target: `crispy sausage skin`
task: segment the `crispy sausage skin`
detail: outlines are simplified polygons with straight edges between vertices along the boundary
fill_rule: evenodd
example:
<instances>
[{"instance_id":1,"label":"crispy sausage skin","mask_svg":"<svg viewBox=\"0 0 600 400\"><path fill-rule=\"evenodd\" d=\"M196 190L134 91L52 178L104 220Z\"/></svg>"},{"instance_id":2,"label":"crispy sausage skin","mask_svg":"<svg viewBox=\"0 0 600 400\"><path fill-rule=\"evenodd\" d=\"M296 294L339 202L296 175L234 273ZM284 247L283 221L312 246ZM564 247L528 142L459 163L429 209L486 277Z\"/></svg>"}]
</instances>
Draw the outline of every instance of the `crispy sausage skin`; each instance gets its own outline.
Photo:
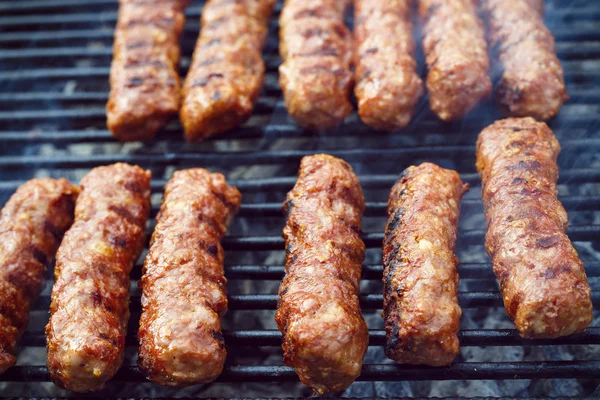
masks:
<instances>
[{"instance_id":1,"label":"crispy sausage skin","mask_svg":"<svg viewBox=\"0 0 600 400\"><path fill-rule=\"evenodd\" d=\"M183 100L180 116L187 141L196 142L212 135L232 129L245 121L251 116L254 105L258 98L264 81L265 66L261 54L268 30L268 23L276 0L209 0L204 7L201 18L202 28L194 53L191 65L183 87Z\"/></svg>"},{"instance_id":2,"label":"crispy sausage skin","mask_svg":"<svg viewBox=\"0 0 600 400\"><path fill-rule=\"evenodd\" d=\"M355 0L355 49L356 78L355 94L358 101L358 113L363 122L377 129L392 131L408 125L414 113L416 105L423 93L423 84L416 71L417 65L413 54L415 49L411 16L410 0L389 0L385 2L378 0Z\"/></svg>"},{"instance_id":3,"label":"crispy sausage skin","mask_svg":"<svg viewBox=\"0 0 600 400\"><path fill-rule=\"evenodd\" d=\"M74 224L65 235L56 256L55 278L50 309L50 320L46 328L48 351L48 370L51 378L58 386L77 392L97 391L117 372L124 358L125 337L129 316L129 274L145 243L144 231L150 208L150 172L128 164L115 164L93 169L81 180L81 192L76 203Z\"/></svg>"},{"instance_id":4,"label":"crispy sausage skin","mask_svg":"<svg viewBox=\"0 0 600 400\"><path fill-rule=\"evenodd\" d=\"M482 0L483 8L489 27L490 44L497 50L498 61L503 66L503 72L495 94L496 100L505 114L516 117L531 116L541 121L554 117L568 97L565 86L562 66L556 55L554 37L544 24L543 17L543 2L531 0Z\"/></svg>"},{"instance_id":5,"label":"crispy sausage skin","mask_svg":"<svg viewBox=\"0 0 600 400\"><path fill-rule=\"evenodd\" d=\"M316 130L330 128L340 124L351 111L350 94L352 83L351 65L353 56L352 37L344 21L344 15L349 3L344 0L286 0L280 18L280 53L284 61L279 68L280 77L279 81L284 95L285 105L290 115L301 125L307 128Z\"/></svg>"},{"instance_id":6,"label":"crispy sausage skin","mask_svg":"<svg viewBox=\"0 0 600 400\"><path fill-rule=\"evenodd\" d=\"M226 279L224 275L223 264L224 252L219 242L226 233L228 224L239 208L242 196L237 189L227 184L223 175L202 169L190 169L176 172L165 188L164 200L160 210L149 253L144 263L144 272L141 282L143 311L140 322L139 339L140 344L138 365L153 382L168 386L181 386L210 382L217 378L222 371L226 356L226 351L220 326L221 317L227 310Z\"/></svg>"},{"instance_id":7,"label":"crispy sausage skin","mask_svg":"<svg viewBox=\"0 0 600 400\"><path fill-rule=\"evenodd\" d=\"M114 37L113 56L110 75L111 90L107 107L107 124L114 137L122 141L151 140L156 132L165 125L167 121L179 111L180 103L180 80L178 72L180 53L179 41L185 22L184 11L188 0L120 0L118 19Z\"/></svg>"},{"instance_id":8,"label":"crispy sausage skin","mask_svg":"<svg viewBox=\"0 0 600 400\"><path fill-rule=\"evenodd\" d=\"M391 191L388 204L388 220L383 246L384 274L384 307L383 316L385 321L386 339L385 351L388 357L402 363L438 366L450 364L459 352L458 332L461 314L457 296L458 284L457 259L454 253L462 195L468 189L468 185L463 184L457 172L445 169L430 163L425 163L405 170Z\"/></svg>"},{"instance_id":9,"label":"crispy sausage skin","mask_svg":"<svg viewBox=\"0 0 600 400\"><path fill-rule=\"evenodd\" d=\"M276 320L283 337L284 362L295 368L302 382L319 394L342 390L349 386L360 374L363 358L368 345L368 333L366 324L361 314L358 297L361 269L365 248L360 236L361 219L365 206L362 190L349 164L344 161L328 155L317 155L302 158L298 180L293 190L289 192L283 207L288 219L283 234L286 244L286 273L280 289Z\"/></svg>"},{"instance_id":10,"label":"crispy sausage skin","mask_svg":"<svg viewBox=\"0 0 600 400\"><path fill-rule=\"evenodd\" d=\"M487 223L486 248L492 259L493 268L499 282L506 310L522 336L528 338L553 338L584 331L592 319L592 306L590 292L582 262L566 234L568 222L567 214L557 197L557 187L558 169L556 160L561 148L553 133L546 124L537 122L531 118L501 120L483 130L479 136L477 144L477 167L482 179L482 193Z\"/></svg>"},{"instance_id":11,"label":"crispy sausage skin","mask_svg":"<svg viewBox=\"0 0 600 400\"><path fill-rule=\"evenodd\" d=\"M57 180L45 178L31 180L19 187L3 208L0 217L0 375L16 362L15 353L18 340L27 326L31 301L35 300L43 286L47 267L53 263L56 251L65 232L73 222L73 211L79 189L64 179Z\"/></svg>"},{"instance_id":12,"label":"crispy sausage skin","mask_svg":"<svg viewBox=\"0 0 600 400\"><path fill-rule=\"evenodd\" d=\"M476 0L419 0L419 13L423 22L423 45L428 71L426 82L432 111L442 120L453 120L461 118L467 114L484 99L490 96L492 86L489 76L490 63L483 23L477 16Z\"/></svg>"}]
</instances>

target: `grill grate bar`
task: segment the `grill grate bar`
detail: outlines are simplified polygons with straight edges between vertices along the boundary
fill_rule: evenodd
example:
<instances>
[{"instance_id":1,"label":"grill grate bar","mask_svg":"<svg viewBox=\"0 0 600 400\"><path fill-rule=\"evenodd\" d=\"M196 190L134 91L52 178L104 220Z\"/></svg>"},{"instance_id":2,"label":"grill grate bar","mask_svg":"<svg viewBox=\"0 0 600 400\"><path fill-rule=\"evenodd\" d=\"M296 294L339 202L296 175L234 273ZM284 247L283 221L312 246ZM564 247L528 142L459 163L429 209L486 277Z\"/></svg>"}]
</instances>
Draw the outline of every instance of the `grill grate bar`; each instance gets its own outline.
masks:
<instances>
[{"instance_id":1,"label":"grill grate bar","mask_svg":"<svg viewBox=\"0 0 600 400\"><path fill-rule=\"evenodd\" d=\"M41 9L48 9L75 6L106 5L111 6L115 6L115 0L87 0L83 4L81 0L56 0L52 1L44 0L33 0L33 1L11 2L13 1L4 2L0 2L0 11L13 11L30 10L37 11Z\"/></svg>"},{"instance_id":2,"label":"grill grate bar","mask_svg":"<svg viewBox=\"0 0 600 400\"><path fill-rule=\"evenodd\" d=\"M282 237L278 236L243 236L245 237L230 236L223 239L223 246L227 251L255 250L253 251L279 250L284 249L284 241ZM593 241L597 239L600 234L600 225L582 225L580 226L571 226L568 230L569 237L574 241ZM459 239L464 244L483 243L483 239L485 235L485 229L468 229L459 232ZM382 244L384 234L379 232L374 233L363 233L362 238L367 248L380 248Z\"/></svg>"},{"instance_id":3,"label":"grill grate bar","mask_svg":"<svg viewBox=\"0 0 600 400\"><path fill-rule=\"evenodd\" d=\"M106 111L105 107L94 107L83 109L41 109L17 111L10 111L0 112L0 121L23 120L38 120L61 119L69 118L72 119L97 119L106 120ZM254 107L255 112L259 114L272 113L275 107L284 107L283 101L276 98L261 97L256 103ZM84 93L81 99L77 101L96 100L95 94L88 95ZM50 98L44 100L47 101L56 101ZM67 99L69 95L65 95L63 99Z\"/></svg>"},{"instance_id":4,"label":"grill grate bar","mask_svg":"<svg viewBox=\"0 0 600 400\"><path fill-rule=\"evenodd\" d=\"M575 379L596 378L600 372L600 361L554 361L550 362L495 362L471 363L457 362L447 367L437 367L415 366L400 364L376 364L364 365L358 381L437 380L462 380L467 379L478 380L489 379L493 380L508 379ZM298 381L297 375L291 367L279 366L227 366L216 382L236 382L240 381L253 382ZM8 370L4 375L0 376L0 381L37 382L49 381L46 367L40 366L17 366ZM141 382L146 382L144 374L136 367L122 367L113 379L114 381Z\"/></svg>"},{"instance_id":5,"label":"grill grate bar","mask_svg":"<svg viewBox=\"0 0 600 400\"><path fill-rule=\"evenodd\" d=\"M272 177L274 178L251 179L232 179L228 181L233 185L244 192L263 191L273 192L278 190L287 191L291 189L296 182L297 177ZM600 182L600 170L591 168L583 169L571 169L560 172L559 184L580 183L596 183ZM398 180L398 175L385 175L363 175L358 177L363 188L389 188ZM478 173L465 173L460 175L462 181L468 183L472 184L472 190L480 184L480 179ZM13 181L0 181L0 191L13 191L27 181L15 180ZM167 180L152 180L151 186L153 191L161 191L167 182ZM144 166L149 163L143 163Z\"/></svg>"},{"instance_id":6,"label":"grill grate bar","mask_svg":"<svg viewBox=\"0 0 600 400\"><path fill-rule=\"evenodd\" d=\"M0 60L16 60L42 58L52 57L54 59L65 57L89 58L98 56L108 58L112 56L112 47L68 46L70 47L60 47L13 49L0 49ZM566 60L588 59L600 56L600 46L597 42L591 41L580 40L575 47L573 43L563 42L557 43L556 50L559 58Z\"/></svg>"},{"instance_id":7,"label":"grill grate bar","mask_svg":"<svg viewBox=\"0 0 600 400\"><path fill-rule=\"evenodd\" d=\"M521 338L517 330L513 329L506 329L494 330L490 329L472 330L461 330L458 334L461 346L531 346L600 344L600 327L589 327L585 333L554 339L537 339L533 340ZM281 333L277 330L252 330L230 331L224 330L223 335L228 346L264 346L277 347L281 346ZM46 347L46 339L44 333L26 333L20 342L22 346ZM383 346L385 342L385 330L369 330L369 346ZM129 332L126 340L127 346L138 346L137 332Z\"/></svg>"},{"instance_id":8,"label":"grill grate bar","mask_svg":"<svg viewBox=\"0 0 600 400\"><path fill-rule=\"evenodd\" d=\"M45 42L63 41L70 39L84 40L95 39L101 39L112 40L114 32L112 28L99 27L94 29L47 30L42 31L8 32L3 33L0 37L0 43L7 43L22 42L29 43L34 41L38 44ZM584 40L600 40L600 32L592 27L578 27L578 30L564 29L554 29L553 33L557 41ZM197 32L200 24L186 24L185 30ZM109 1L114 5L114 1Z\"/></svg>"},{"instance_id":9,"label":"grill grate bar","mask_svg":"<svg viewBox=\"0 0 600 400\"><path fill-rule=\"evenodd\" d=\"M107 101L109 96L109 91L89 92L77 92L73 93L53 92L44 91L42 92L4 93L0 93L0 102L12 103L19 102L25 102L29 103L53 101L62 102L99 101L103 103ZM583 85L578 87L571 87L569 91L569 104L574 104L579 102L583 103L587 103L593 100L600 99L600 94L595 90L587 88Z\"/></svg>"},{"instance_id":10,"label":"grill grate bar","mask_svg":"<svg viewBox=\"0 0 600 400\"><path fill-rule=\"evenodd\" d=\"M42 131L32 130L19 131L15 130L0 132L0 141L18 143L23 142L30 143L51 141L55 143L62 143L93 142L113 140L110 131L103 129L83 129L79 130ZM240 127L236 131L208 138L207 141L239 140L244 139L263 139L266 135L269 139L290 138L307 138L310 134L298 127L291 125L272 124L265 127L253 125ZM320 137L350 137L363 136L368 129L360 126L350 130L330 131L321 133ZM155 142L166 140L172 141L174 137L181 136L181 128L172 126L163 129L155 138ZM421 121L422 126L431 125L429 133L439 135L449 135L442 126L433 121ZM570 124L563 128L556 126L554 130L559 137L572 136L576 129ZM408 128L406 132L394 134L394 139L400 140L409 138L414 139L414 133ZM472 144L471 137L460 135L456 137L456 144ZM580 92L581 96L597 97L600 103L600 94L595 91L589 91L585 93ZM379 136L384 137L388 134L382 131L369 131L370 135L375 137ZM7 93L5 101L0 93L0 100L13 104L19 101L18 97L12 101ZM76 102L75 96L65 95L63 101L68 102ZM580 134L585 135L590 127L578 130ZM575 99L576 94L571 94L571 100ZM88 97L92 98L96 95L92 94ZM570 139L563 141L568 144ZM62 100L52 100L48 101L60 101Z\"/></svg>"},{"instance_id":11,"label":"grill grate bar","mask_svg":"<svg viewBox=\"0 0 600 400\"><path fill-rule=\"evenodd\" d=\"M249 294L247 295L233 295L229 296L229 310L276 310L278 296L275 294ZM489 292L458 292L459 305L463 308L490 307L499 307L503 306L501 294L497 291ZM377 310L382 309L383 299L383 294L364 294L360 296L360 303L363 309L372 310ZM32 310L41 311L48 310L50 303L50 296L41 296L39 300L32 306ZM140 295L135 295L131 297L131 303L130 308L132 313L139 313L141 310ZM591 295L594 307L596 309L600 308L600 291L593 291Z\"/></svg>"},{"instance_id":12,"label":"grill grate bar","mask_svg":"<svg viewBox=\"0 0 600 400\"><path fill-rule=\"evenodd\" d=\"M284 272L284 266L280 265L267 266L263 265L233 265L225 267L226 275L228 279L266 279L279 280L283 278ZM490 263L460 263L458 269L460 279L495 279ZM363 266L362 273L363 279L382 279L383 265L368 264ZM588 277L596 277L600 276L600 261L584 261L584 265ZM141 272L138 268L139 274L132 276L138 279Z\"/></svg>"},{"instance_id":13,"label":"grill grate bar","mask_svg":"<svg viewBox=\"0 0 600 400\"><path fill-rule=\"evenodd\" d=\"M280 281L284 275L284 265L225 265L225 276L230 280L237 279L260 280L275 280ZM459 263L458 270L460 279L470 279L483 280L496 279L490 263ZM362 279L367 280L382 280L383 266L380 264L368 264L362 266ZM588 277L600 277L600 261L592 260L594 261L583 261L585 268ZM132 280L139 280L141 277L143 262L138 262L130 275ZM54 282L50 278L47 282Z\"/></svg>"},{"instance_id":14,"label":"grill grate bar","mask_svg":"<svg viewBox=\"0 0 600 400\"><path fill-rule=\"evenodd\" d=\"M89 23L116 23L117 13L116 11L70 13L41 14L35 15L18 15L14 16L0 17L0 28L5 27L40 26L59 24L63 28L66 24ZM597 7L593 6L589 7L565 8L554 9L548 16L550 20L561 20L561 22L570 22L574 20L581 21L595 21L600 16L600 12ZM200 17L201 6L188 6L185 13L186 17L191 19ZM278 3L275 11L276 15L280 8L280 3ZM276 17L272 20L276 23Z\"/></svg>"},{"instance_id":15,"label":"grill grate bar","mask_svg":"<svg viewBox=\"0 0 600 400\"><path fill-rule=\"evenodd\" d=\"M12 70L0 72L0 81L9 80L43 79L60 78L71 79L81 77L91 78L92 77L99 77L104 78L108 77L110 68L108 65L103 67L75 67L53 68L40 68ZM579 61L571 65L569 61L564 61L565 78L569 81L569 78L598 79L600 75L600 71L594 68L581 68L583 63ZM281 61L278 55L263 55L266 68L272 70L276 70Z\"/></svg>"},{"instance_id":16,"label":"grill grate bar","mask_svg":"<svg viewBox=\"0 0 600 400\"><path fill-rule=\"evenodd\" d=\"M86 8L91 5L95 5L116 6L116 0L86 0L86 2L81 2L81 0L30 0L28 1L17 2L9 1L0 1L0 11L6 11L8 12L13 11L32 10L34 11L68 7L81 7ZM555 0L554 3L557 7L566 7L572 5L571 0ZM281 7L277 6L277 10Z\"/></svg>"},{"instance_id":17,"label":"grill grate bar","mask_svg":"<svg viewBox=\"0 0 600 400\"><path fill-rule=\"evenodd\" d=\"M570 211L579 210L597 210L600 203L600 196L565 196L559 198L565 208ZM239 215L244 216L276 216L278 217L282 215L282 203L263 203L261 204L250 204L242 205ZM387 202L366 202L365 216L386 216ZM463 209L466 207L475 207L482 208L481 200L477 198L466 198L461 201Z\"/></svg>"},{"instance_id":18,"label":"grill grate bar","mask_svg":"<svg viewBox=\"0 0 600 400\"><path fill-rule=\"evenodd\" d=\"M108 154L66 155L60 158L42 155L6 156L0 158L0 168L17 167L31 168L32 166L41 167L51 166L58 168L85 168L105 164L124 162L134 164L155 166L160 165L193 162L197 165L245 165L249 164L258 165L273 165L299 162L304 156L322 153L324 151L306 150L270 150L272 151L230 152L196 152L192 153L172 152L165 152L161 154L122 154L116 153ZM400 155L410 155L414 157L444 157L451 153L453 157L474 157L475 145L455 145L453 146L416 146L408 148L392 148L356 149L347 150L343 149L327 150L328 154L345 159L350 162L365 162L387 160L397 160ZM585 139L565 141L565 147L584 149L600 148L600 139ZM596 170L594 176L600 175L600 171Z\"/></svg>"}]
</instances>

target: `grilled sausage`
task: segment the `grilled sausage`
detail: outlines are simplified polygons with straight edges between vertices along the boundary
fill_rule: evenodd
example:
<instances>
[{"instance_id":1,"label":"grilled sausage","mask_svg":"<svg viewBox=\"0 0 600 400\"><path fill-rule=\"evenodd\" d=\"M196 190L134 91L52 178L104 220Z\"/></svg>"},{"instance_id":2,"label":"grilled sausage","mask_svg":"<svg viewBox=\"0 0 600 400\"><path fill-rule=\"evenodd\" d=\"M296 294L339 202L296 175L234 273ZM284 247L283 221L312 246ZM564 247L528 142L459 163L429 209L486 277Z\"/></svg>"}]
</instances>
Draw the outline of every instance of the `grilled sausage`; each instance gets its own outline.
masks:
<instances>
[{"instance_id":1,"label":"grilled sausage","mask_svg":"<svg viewBox=\"0 0 600 400\"><path fill-rule=\"evenodd\" d=\"M286 244L286 273L280 289L276 320L283 337L284 362L295 368L302 382L311 387L319 394L346 389L360 373L364 354L368 345L368 333L366 324L361 314L358 297L361 269L365 248L360 236L361 219L365 206L363 194L357 178L349 165L344 161L328 155L317 155L302 158L298 180L293 190L289 192L283 207L288 219L283 234Z\"/></svg>"},{"instance_id":2,"label":"grilled sausage","mask_svg":"<svg viewBox=\"0 0 600 400\"><path fill-rule=\"evenodd\" d=\"M405 170L391 192L388 204L388 220L383 246L384 274L384 307L383 316L385 321L386 339L385 351L389 358L403 363L439 366L450 364L459 352L458 332L461 314L457 296L458 282L457 266L458 260L454 254L461 199L468 186L462 183L457 172L441 168L433 164L425 163Z\"/></svg>"},{"instance_id":3,"label":"grilled sausage","mask_svg":"<svg viewBox=\"0 0 600 400\"><path fill-rule=\"evenodd\" d=\"M33 179L22 185L8 201L2 210L0 218L0 375L16 362L15 353L18 340L27 326L30 303L37 297L43 286L46 268L53 263L56 251L64 233L73 222L73 209L79 189L64 179Z\"/></svg>"},{"instance_id":4,"label":"grilled sausage","mask_svg":"<svg viewBox=\"0 0 600 400\"><path fill-rule=\"evenodd\" d=\"M384 2L377 0L356 0L355 5L355 29L354 34L356 45L355 95L358 101L358 113L363 122L377 129L386 130L394 130L408 125L414 113L415 107L423 92L422 82L416 71L416 62L413 55L415 47L412 30L410 0L391 0Z\"/></svg>"},{"instance_id":5,"label":"grilled sausage","mask_svg":"<svg viewBox=\"0 0 600 400\"><path fill-rule=\"evenodd\" d=\"M556 160L561 148L553 133L546 124L537 122L531 118L500 120L480 132L477 144L477 167L482 179L482 193L487 223L486 246L499 282L506 310L522 336L528 338L553 338L584 331L592 319L592 305L585 271L576 251L566 234L568 220L566 212L557 197L557 187L558 169Z\"/></svg>"},{"instance_id":6,"label":"grilled sausage","mask_svg":"<svg viewBox=\"0 0 600 400\"><path fill-rule=\"evenodd\" d=\"M492 87L489 75L490 64L483 22L478 18L475 0L419 0L419 13L423 22L423 45L428 71L426 82L432 111L442 120L456 120L466 115L485 98L489 97Z\"/></svg>"},{"instance_id":7,"label":"grilled sausage","mask_svg":"<svg viewBox=\"0 0 600 400\"><path fill-rule=\"evenodd\" d=\"M48 370L51 378L58 386L77 392L99 390L117 371L121 365L124 357L125 336L129 317L129 300L130 272L144 245L144 231L150 208L150 172L128 164L115 164L93 169L81 180L81 191L75 207L75 222L66 234L57 253L54 284L50 309L50 320L46 328L48 351Z\"/></svg>"},{"instance_id":8,"label":"grilled sausage","mask_svg":"<svg viewBox=\"0 0 600 400\"><path fill-rule=\"evenodd\" d=\"M212 135L230 130L247 120L250 116L263 84L265 68L261 54L268 30L268 24L275 0L209 0L204 7L202 15L202 30L195 49L191 66L185 81L183 91L183 102L180 115L187 140L192 142L199 141Z\"/></svg>"},{"instance_id":9,"label":"grilled sausage","mask_svg":"<svg viewBox=\"0 0 600 400\"><path fill-rule=\"evenodd\" d=\"M556 54L554 38L543 22L543 2L528 0L483 0L483 7L489 27L490 44L497 52L498 61L504 69L496 90L495 97L503 112L511 116L520 117L530 116L540 120L546 120L554 116L568 98L564 81L563 70Z\"/></svg>"},{"instance_id":10,"label":"grilled sausage","mask_svg":"<svg viewBox=\"0 0 600 400\"><path fill-rule=\"evenodd\" d=\"M223 250L219 242L225 234L228 223L240 207L241 195L236 188L228 185L221 174L213 174L203 169L191 169L176 172L165 188L165 193L149 253L145 261L144 272L140 285L143 291L142 301L143 311L140 322L139 339L140 344L138 365L153 382L169 386L181 386L210 382L217 378L222 371L226 355L226 351L220 327L221 318L227 310L226 280L223 268Z\"/></svg>"},{"instance_id":11,"label":"grilled sausage","mask_svg":"<svg viewBox=\"0 0 600 400\"><path fill-rule=\"evenodd\" d=\"M185 23L184 10L189 1L185 0L120 0L118 19L114 37L113 58L110 75L111 90L107 107L107 118L108 128L117 139L124 141L151 140L156 132L165 125L167 121L179 111L180 103L180 82L178 72L180 53L179 40Z\"/></svg>"},{"instance_id":12,"label":"grilled sausage","mask_svg":"<svg viewBox=\"0 0 600 400\"><path fill-rule=\"evenodd\" d=\"M280 18L280 53L284 61L279 68L280 77L279 81L284 95L284 101L289 114L301 125L310 129L326 129L338 125L351 111L350 94L352 83L352 74L350 70L353 54L351 35L344 22L344 15L349 2L342 0L286 0Z\"/></svg>"}]
</instances>

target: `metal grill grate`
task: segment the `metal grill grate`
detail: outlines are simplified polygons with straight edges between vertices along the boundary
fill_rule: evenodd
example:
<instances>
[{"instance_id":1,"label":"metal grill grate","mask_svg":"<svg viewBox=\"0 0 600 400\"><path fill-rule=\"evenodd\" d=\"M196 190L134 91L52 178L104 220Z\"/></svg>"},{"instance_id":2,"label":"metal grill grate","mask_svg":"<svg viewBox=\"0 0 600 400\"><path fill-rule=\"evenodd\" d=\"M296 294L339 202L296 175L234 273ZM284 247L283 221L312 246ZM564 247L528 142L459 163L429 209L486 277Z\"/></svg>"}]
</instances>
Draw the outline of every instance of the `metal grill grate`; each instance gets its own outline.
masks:
<instances>
[{"instance_id":1,"label":"metal grill grate","mask_svg":"<svg viewBox=\"0 0 600 400\"><path fill-rule=\"evenodd\" d=\"M293 369L281 365L280 334L272 321L278 283L283 275L283 251L281 203L287 191L293 186L298 163L303 155L325 152L347 159L357 171L368 202L364 225L367 254L361 300L370 328L370 357L359 380L368 381L456 380L578 378L584 395L590 394L600 381L600 361L592 356L557 360L542 352L536 361L487 360L463 354L450 368L417 367L386 363L376 355L385 338L379 315L382 302L380 251L388 191L403 168L427 160L457 170L473 188L464 199L459 241L460 302L465 315L460 336L462 348L473 346L517 346L600 345L600 325L597 317L587 333L559 339L530 341L520 338L501 311L502 302L483 246L484 228L478 176L474 168L474 144L479 130L501 117L491 103L484 104L463 121L444 125L434 118L423 99L416 120L400 133L386 134L369 130L353 114L338 130L317 135L300 130L287 118L277 80L277 17L273 17L270 38L265 50L268 78L254 115L243 127L225 135L194 146L183 142L181 127L176 121L165 128L152 144L118 144L106 129L104 105L108 96L108 76L117 0L29 0L0 2L0 201L4 202L23 181L36 176L67 177L76 183L91 167L121 161L140 165L153 171L153 216L159 204L162 187L175 169L200 166L223 172L244 194L244 205L224 243L226 251L226 274L229 280L230 310L224 322L229 358L220 382L273 382L297 380ZM547 22L555 35L571 98L551 125L562 144L560 197L571 217L569 233L584 261L593 290L594 308L600 307L600 79L600 3L593 0L547 0ZM34 305L30 327L23 339L19 364L0 377L0 396L41 396L48 392L16 383L48 382L43 359L35 360L28 353L43 353L51 279L40 300ZM136 393L118 391L123 382L144 382L144 378L134 365L140 293L135 285L140 276L142 258L134 270L127 363L109 385L107 393L130 396ZM186 13L188 18L182 43L181 75L185 75L198 30L201 1L195 1ZM485 321L493 313L500 315L498 326L486 326ZM418 54L421 72L423 68L422 54ZM291 391L299 396L307 391Z\"/></svg>"}]
</instances>

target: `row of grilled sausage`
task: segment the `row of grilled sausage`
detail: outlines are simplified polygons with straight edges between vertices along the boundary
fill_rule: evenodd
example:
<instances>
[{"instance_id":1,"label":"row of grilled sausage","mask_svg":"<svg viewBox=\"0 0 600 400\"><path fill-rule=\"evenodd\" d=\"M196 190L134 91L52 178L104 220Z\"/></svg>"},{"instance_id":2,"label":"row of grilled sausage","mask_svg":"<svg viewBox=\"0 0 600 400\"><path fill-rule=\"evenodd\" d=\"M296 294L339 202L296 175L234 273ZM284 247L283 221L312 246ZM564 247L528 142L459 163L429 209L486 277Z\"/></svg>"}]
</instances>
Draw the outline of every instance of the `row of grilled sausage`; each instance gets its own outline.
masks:
<instances>
[{"instance_id":1,"label":"row of grilled sausage","mask_svg":"<svg viewBox=\"0 0 600 400\"><path fill-rule=\"evenodd\" d=\"M111 91L107 107L108 127L120 140L149 140L171 117L179 112L187 141L197 141L238 126L251 115L264 81L265 67L261 54L275 0L207 0L200 19L202 26L185 83L180 87L178 68L180 53L179 40L184 24L184 10L189 0L120 0L110 79ZM312 129L326 129L339 124L353 109L350 96L353 84L360 118L368 125L381 130L395 130L408 125L423 93L423 84L417 72L411 10L412 0L354 0L354 38L345 24L345 14L352 0L286 0L280 16L280 82L287 111L300 125ZM481 8L478 0L418 0L418 12L423 23L423 46L428 70L426 82L431 108L442 120L460 119L491 94L489 51L483 24L478 15L480 8L488 22L490 45L494 48L503 71L496 92L500 107L511 116L530 116L543 121L553 117L567 98L562 68L556 55L554 38L543 23L543 0L481 0Z\"/></svg>"},{"instance_id":2,"label":"row of grilled sausage","mask_svg":"<svg viewBox=\"0 0 600 400\"><path fill-rule=\"evenodd\" d=\"M144 245L144 230L150 207L150 172L124 163L92 169L76 187L65 180L34 179L20 187L3 208L0 219L0 373L14 364L17 341L27 325L28 309L43 285L45 271L56 256L55 277L47 329L48 369L53 381L62 387L81 392L100 389L116 373L123 360L129 313L129 274ZM567 214L557 198L557 157L561 147L548 126L531 118L500 120L482 131L477 142L477 167L480 173L487 226L486 244L508 313L524 338L551 338L584 331L592 320L592 304L584 267L567 235ZM295 368L302 382L320 393L345 389L359 375L370 336L359 305L359 287L365 246L361 238L361 218L366 205L359 181L348 162L328 155L316 155L303 158L296 186L289 192L283 207L287 220L283 233L286 246L286 265L275 318L283 337L284 362ZM139 332L139 366L152 381L172 387L214 381L222 371L227 356L219 321L228 308L221 241L242 200L239 191L225 182L224 176L201 169L178 170L167 184L140 282L143 309ZM426 163L406 169L391 191L383 247L384 318L387 337L385 348L388 357L408 364L449 365L459 352L458 332L461 313L457 298L458 275L455 248L461 198L467 187L456 172Z\"/></svg>"}]
</instances>

